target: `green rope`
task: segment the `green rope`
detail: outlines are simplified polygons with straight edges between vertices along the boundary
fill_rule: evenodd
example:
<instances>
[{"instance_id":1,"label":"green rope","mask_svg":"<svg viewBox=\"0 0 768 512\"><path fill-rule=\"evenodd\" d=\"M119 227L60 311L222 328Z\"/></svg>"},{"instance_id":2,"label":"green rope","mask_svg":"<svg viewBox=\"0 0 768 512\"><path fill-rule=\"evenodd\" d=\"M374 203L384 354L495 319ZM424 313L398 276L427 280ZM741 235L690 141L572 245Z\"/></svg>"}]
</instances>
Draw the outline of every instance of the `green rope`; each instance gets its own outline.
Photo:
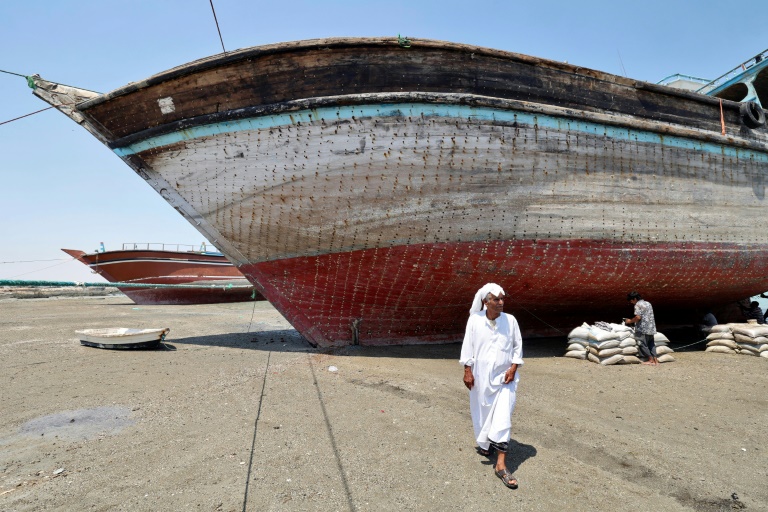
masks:
<instances>
[{"instance_id":1,"label":"green rope","mask_svg":"<svg viewBox=\"0 0 768 512\"><path fill-rule=\"evenodd\" d=\"M174 284L158 284L148 283L144 284L130 283L98 283L78 282L62 281L10 280L0 280L0 286L19 287L75 287L79 286L86 287L105 287L128 288L173 288L178 289L182 288L195 289L214 289L218 288L229 289L242 289L251 288L251 285L234 285L230 283L225 285L219 284L202 285Z\"/></svg>"}]
</instances>

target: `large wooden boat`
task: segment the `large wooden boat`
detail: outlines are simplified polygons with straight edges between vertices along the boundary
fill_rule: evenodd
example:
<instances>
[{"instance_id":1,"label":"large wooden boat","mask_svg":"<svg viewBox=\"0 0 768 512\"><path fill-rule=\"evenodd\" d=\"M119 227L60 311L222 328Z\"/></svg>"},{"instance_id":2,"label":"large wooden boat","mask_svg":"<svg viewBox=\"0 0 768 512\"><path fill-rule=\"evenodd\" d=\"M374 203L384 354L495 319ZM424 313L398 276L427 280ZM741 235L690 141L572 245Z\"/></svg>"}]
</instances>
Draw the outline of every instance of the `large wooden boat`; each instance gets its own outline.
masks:
<instances>
[{"instance_id":1,"label":"large wooden boat","mask_svg":"<svg viewBox=\"0 0 768 512\"><path fill-rule=\"evenodd\" d=\"M692 307L727 303L768 289L768 234L759 225L765 210L768 135L761 107L625 78L568 64L474 46L419 39L340 38L287 43L245 49L186 64L102 95L36 79L36 94L65 112L110 148L220 250L309 341L322 346L460 341L474 292L486 282L499 282L508 293L507 311L517 315L525 334L557 334L585 321L616 320L631 313L624 297L635 289L654 304L659 325L680 321Z\"/></svg>"},{"instance_id":2,"label":"large wooden boat","mask_svg":"<svg viewBox=\"0 0 768 512\"><path fill-rule=\"evenodd\" d=\"M79 250L61 249L87 266L93 271L112 283L126 283L130 285L187 285L183 288L163 287L117 287L138 305L183 305L240 302L255 300L264 300L251 284L223 254L189 246L158 244L123 244L122 250L98 251L89 254Z\"/></svg>"}]
</instances>

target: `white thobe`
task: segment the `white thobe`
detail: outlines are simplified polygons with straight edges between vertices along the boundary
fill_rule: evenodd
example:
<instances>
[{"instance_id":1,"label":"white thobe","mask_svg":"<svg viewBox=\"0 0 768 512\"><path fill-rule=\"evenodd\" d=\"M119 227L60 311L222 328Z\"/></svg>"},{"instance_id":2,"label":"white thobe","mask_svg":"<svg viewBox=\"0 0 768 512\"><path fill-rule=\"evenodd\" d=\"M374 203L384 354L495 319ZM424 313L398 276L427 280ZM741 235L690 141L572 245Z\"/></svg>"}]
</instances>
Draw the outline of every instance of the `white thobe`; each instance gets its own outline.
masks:
<instances>
[{"instance_id":1,"label":"white thobe","mask_svg":"<svg viewBox=\"0 0 768 512\"><path fill-rule=\"evenodd\" d=\"M509 441L511 432L511 417L516 403L516 391L520 373L519 367L512 382L504 384L504 375L512 364L522 365L522 340L517 320L511 315L503 313L496 319L495 326L487 319L485 310L470 315L462 347L460 361L462 365L471 367L475 383L470 391L470 409L477 445L483 449L488 449L491 441L502 443Z\"/></svg>"}]
</instances>

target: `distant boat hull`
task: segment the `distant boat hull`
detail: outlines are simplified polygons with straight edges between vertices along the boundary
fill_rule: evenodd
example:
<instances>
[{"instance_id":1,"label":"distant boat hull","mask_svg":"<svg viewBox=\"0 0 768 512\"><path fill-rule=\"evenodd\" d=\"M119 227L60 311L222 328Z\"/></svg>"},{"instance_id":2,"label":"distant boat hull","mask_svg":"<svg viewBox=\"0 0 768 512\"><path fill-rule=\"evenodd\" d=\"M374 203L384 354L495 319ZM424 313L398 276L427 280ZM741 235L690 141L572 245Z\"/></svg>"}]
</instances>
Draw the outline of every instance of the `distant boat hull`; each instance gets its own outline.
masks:
<instances>
[{"instance_id":1,"label":"distant boat hull","mask_svg":"<svg viewBox=\"0 0 768 512\"><path fill-rule=\"evenodd\" d=\"M506 310L518 316L525 335L563 334L584 321L617 320L632 313L625 295L635 289L654 304L660 322L685 323L693 308L723 304L768 290L768 237L755 222L764 214L768 161L768 134L764 127L748 127L738 104L530 56L438 41L369 39L327 39L253 48L191 63L98 97L39 80L36 94L59 107L117 153L143 179L226 255L311 343L324 346L460 341L474 292L489 280L501 284L510 297Z\"/></svg>"},{"instance_id":2,"label":"distant boat hull","mask_svg":"<svg viewBox=\"0 0 768 512\"><path fill-rule=\"evenodd\" d=\"M74 257L110 282L116 283L174 285L198 285L200 288L163 288L117 287L138 305L181 305L241 302L253 300L264 300L262 295L256 291L244 276L222 255L193 252L146 250L123 250L92 253L88 254L78 250L62 249L66 253Z\"/></svg>"}]
</instances>

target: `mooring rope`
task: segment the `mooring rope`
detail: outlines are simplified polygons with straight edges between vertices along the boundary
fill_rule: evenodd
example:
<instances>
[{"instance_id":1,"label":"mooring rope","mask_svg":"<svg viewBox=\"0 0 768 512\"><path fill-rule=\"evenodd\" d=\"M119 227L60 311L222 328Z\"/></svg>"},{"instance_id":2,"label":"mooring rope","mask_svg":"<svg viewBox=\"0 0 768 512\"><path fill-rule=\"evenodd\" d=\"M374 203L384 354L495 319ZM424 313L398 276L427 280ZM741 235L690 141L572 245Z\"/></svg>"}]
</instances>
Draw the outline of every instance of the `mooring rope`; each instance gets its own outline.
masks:
<instances>
[{"instance_id":1,"label":"mooring rope","mask_svg":"<svg viewBox=\"0 0 768 512\"><path fill-rule=\"evenodd\" d=\"M216 14L213 3L213 0L208 0L210 1L210 5L213 13L214 19L220 39L222 48L224 55L227 53L225 49L221 32L218 22Z\"/></svg>"},{"instance_id":2,"label":"mooring rope","mask_svg":"<svg viewBox=\"0 0 768 512\"><path fill-rule=\"evenodd\" d=\"M685 345L681 347L674 348L673 350L676 352L681 351L679 350L684 349L691 346L696 345L700 343L710 341L705 338L705 339L697 341L688 345Z\"/></svg>"},{"instance_id":3,"label":"mooring rope","mask_svg":"<svg viewBox=\"0 0 768 512\"><path fill-rule=\"evenodd\" d=\"M12 75L18 76L24 78L28 78L27 75L25 75L17 73L4 70L0 69L0 72Z\"/></svg>"},{"instance_id":4,"label":"mooring rope","mask_svg":"<svg viewBox=\"0 0 768 512\"><path fill-rule=\"evenodd\" d=\"M34 82L35 76L26 75L5 70L0 69L0 72L21 77L27 81L28 86L34 90L38 87ZM68 87L79 89L98 94L102 94L101 92L74 86L57 82L47 81L49 82Z\"/></svg>"},{"instance_id":5,"label":"mooring rope","mask_svg":"<svg viewBox=\"0 0 768 512\"><path fill-rule=\"evenodd\" d=\"M11 119L6 121L0 122L0 125L2 125L10 123L33 115L56 107L52 106L51 106L46 108L30 113L24 115L16 118Z\"/></svg>"},{"instance_id":6,"label":"mooring rope","mask_svg":"<svg viewBox=\"0 0 768 512\"><path fill-rule=\"evenodd\" d=\"M45 270L63 265L75 260L75 258L70 258L72 259L67 259L58 263L26 272L25 272L11 276L9 279L16 280L20 277Z\"/></svg>"},{"instance_id":7,"label":"mooring rope","mask_svg":"<svg viewBox=\"0 0 768 512\"><path fill-rule=\"evenodd\" d=\"M312 375L313 384L316 391L323 416L328 436L330 440L332 449L336 463L344 489L346 496L348 505L351 512L356 512L357 508L353 499L343 462L336 440L322 392L319 385L314 365L312 363L312 353L307 353L309 365Z\"/></svg>"},{"instance_id":8,"label":"mooring rope","mask_svg":"<svg viewBox=\"0 0 768 512\"><path fill-rule=\"evenodd\" d=\"M177 284L131 283L119 282L115 283L109 282L100 283L88 282L66 281L17 280L0 280L0 286L19 287L105 287L128 288L173 288L178 289L182 288L197 289L214 289L218 288L227 289L242 289L251 288L250 284L246 285L220 284Z\"/></svg>"},{"instance_id":9,"label":"mooring rope","mask_svg":"<svg viewBox=\"0 0 768 512\"><path fill-rule=\"evenodd\" d=\"M3 73L24 78L26 81L28 86L33 90L37 88L35 81L35 77L0 69L0 73ZM70 106L70 104L66 104L62 104L57 106L50 106L43 109L20 116L19 117L0 122L1 125L7 124L48 110L62 106ZM96 93L97 94L101 94L100 92L73 86L56 82L51 82L64 86Z\"/></svg>"},{"instance_id":10,"label":"mooring rope","mask_svg":"<svg viewBox=\"0 0 768 512\"><path fill-rule=\"evenodd\" d=\"M266 383L272 352L269 351L262 381L262 388L258 403L258 407L255 420L254 421L254 427L247 473L245 480L245 486L243 504L243 512L247 511L247 505L249 490L249 484L251 476L251 472L254 464L255 445L260 417L262 411L263 401L266 394Z\"/></svg>"},{"instance_id":11,"label":"mooring rope","mask_svg":"<svg viewBox=\"0 0 768 512\"><path fill-rule=\"evenodd\" d=\"M25 263L41 262L60 261L64 261L62 260L70 261L75 259L73 258L57 258L53 259L31 260L8 261L0 261L0 264L10 264Z\"/></svg>"},{"instance_id":12,"label":"mooring rope","mask_svg":"<svg viewBox=\"0 0 768 512\"><path fill-rule=\"evenodd\" d=\"M527 309L519 303L516 305L535 318L551 328L555 330L563 335L568 335L559 329L543 320ZM678 352L689 347L705 342L710 341L706 339L701 340L679 347L672 349L676 352ZM674 342L670 341L669 344L674 344Z\"/></svg>"}]
</instances>

